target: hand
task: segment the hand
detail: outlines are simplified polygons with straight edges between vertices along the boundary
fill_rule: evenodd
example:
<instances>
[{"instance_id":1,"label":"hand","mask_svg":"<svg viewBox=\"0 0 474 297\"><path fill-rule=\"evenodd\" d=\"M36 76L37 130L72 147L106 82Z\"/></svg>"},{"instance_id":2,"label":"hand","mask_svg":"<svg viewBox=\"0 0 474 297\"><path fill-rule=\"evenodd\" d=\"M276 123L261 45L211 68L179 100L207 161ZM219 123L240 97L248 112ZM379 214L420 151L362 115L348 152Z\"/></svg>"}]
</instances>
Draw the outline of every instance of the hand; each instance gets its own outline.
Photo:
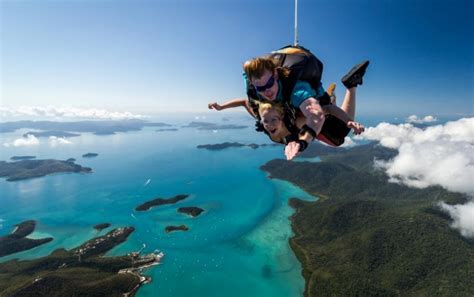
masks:
<instances>
[{"instance_id":1,"label":"hand","mask_svg":"<svg viewBox=\"0 0 474 297\"><path fill-rule=\"evenodd\" d=\"M358 135L365 131L365 127L361 124L353 121L348 121L347 123L347 127L353 129L353 133L356 135Z\"/></svg>"},{"instance_id":2,"label":"hand","mask_svg":"<svg viewBox=\"0 0 474 297\"><path fill-rule=\"evenodd\" d=\"M209 109L214 109L218 111L219 111L223 109L223 107L216 102L211 102L213 103L209 103L208 106Z\"/></svg>"},{"instance_id":3,"label":"hand","mask_svg":"<svg viewBox=\"0 0 474 297\"><path fill-rule=\"evenodd\" d=\"M285 148L285 153L287 160L291 160L299 153L300 145L298 142L293 141L289 143L288 143Z\"/></svg>"}]
</instances>

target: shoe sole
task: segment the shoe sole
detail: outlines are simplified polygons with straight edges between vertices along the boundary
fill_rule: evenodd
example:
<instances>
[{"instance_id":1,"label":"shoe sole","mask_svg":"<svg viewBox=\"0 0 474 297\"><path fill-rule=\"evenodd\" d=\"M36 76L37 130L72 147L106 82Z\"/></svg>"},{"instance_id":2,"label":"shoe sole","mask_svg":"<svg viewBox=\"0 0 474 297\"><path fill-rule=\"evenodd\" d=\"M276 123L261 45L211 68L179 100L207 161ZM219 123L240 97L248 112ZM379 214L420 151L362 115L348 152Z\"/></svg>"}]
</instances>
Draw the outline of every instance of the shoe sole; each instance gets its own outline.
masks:
<instances>
[{"instance_id":1,"label":"shoe sole","mask_svg":"<svg viewBox=\"0 0 474 297\"><path fill-rule=\"evenodd\" d=\"M363 71L364 74L370 62L367 60L353 67L341 80L344 83L348 80L353 76L358 73Z\"/></svg>"}]
</instances>

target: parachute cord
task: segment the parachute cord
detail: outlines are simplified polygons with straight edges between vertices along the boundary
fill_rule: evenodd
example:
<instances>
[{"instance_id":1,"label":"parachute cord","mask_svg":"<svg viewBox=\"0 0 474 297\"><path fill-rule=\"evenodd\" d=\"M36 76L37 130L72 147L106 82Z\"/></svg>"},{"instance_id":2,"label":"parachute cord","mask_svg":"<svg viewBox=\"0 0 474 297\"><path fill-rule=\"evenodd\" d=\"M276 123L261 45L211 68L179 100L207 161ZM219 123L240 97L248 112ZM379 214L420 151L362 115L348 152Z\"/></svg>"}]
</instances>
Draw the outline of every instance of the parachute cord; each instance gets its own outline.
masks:
<instances>
[{"instance_id":1,"label":"parachute cord","mask_svg":"<svg viewBox=\"0 0 474 297\"><path fill-rule=\"evenodd\" d=\"M298 18L297 20L298 13L298 9L297 11L298 5L298 0L295 0L295 14L294 31L294 45L297 46L298 44L298 39L297 24Z\"/></svg>"}]
</instances>

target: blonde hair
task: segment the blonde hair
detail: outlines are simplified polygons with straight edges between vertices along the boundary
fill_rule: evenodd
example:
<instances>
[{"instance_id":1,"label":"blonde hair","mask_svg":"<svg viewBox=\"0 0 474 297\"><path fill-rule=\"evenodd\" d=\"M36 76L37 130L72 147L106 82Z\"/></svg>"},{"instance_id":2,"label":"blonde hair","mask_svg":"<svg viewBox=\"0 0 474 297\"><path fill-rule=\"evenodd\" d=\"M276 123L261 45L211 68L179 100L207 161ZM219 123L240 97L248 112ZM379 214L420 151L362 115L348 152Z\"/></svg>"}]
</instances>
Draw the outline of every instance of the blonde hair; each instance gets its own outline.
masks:
<instances>
[{"instance_id":1,"label":"blonde hair","mask_svg":"<svg viewBox=\"0 0 474 297\"><path fill-rule=\"evenodd\" d=\"M284 114L284 111L283 106L279 103L262 102L258 102L258 112L261 117L261 115L262 113L271 109L273 109L281 116L285 115Z\"/></svg>"}]
</instances>

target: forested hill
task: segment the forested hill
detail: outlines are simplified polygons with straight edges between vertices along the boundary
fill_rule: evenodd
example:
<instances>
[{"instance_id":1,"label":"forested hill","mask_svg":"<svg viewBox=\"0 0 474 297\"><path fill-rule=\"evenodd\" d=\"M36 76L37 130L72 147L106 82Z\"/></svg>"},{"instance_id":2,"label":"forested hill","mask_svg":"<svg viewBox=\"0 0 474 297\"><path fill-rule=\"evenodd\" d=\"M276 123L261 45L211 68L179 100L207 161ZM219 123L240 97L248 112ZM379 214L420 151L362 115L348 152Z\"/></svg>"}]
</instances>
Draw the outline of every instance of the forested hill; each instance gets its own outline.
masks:
<instances>
[{"instance_id":1,"label":"forested hill","mask_svg":"<svg viewBox=\"0 0 474 297\"><path fill-rule=\"evenodd\" d=\"M297 211L292 218L292 226L296 235L291 239L290 244L303 265L306 282L305 296L474 296L474 290L474 241L462 237L457 230L451 228L451 218L437 207L437 203L443 201L453 204L466 202L467 197L460 194L450 193L439 187L417 189L389 182L383 171L373 170L373 159L390 159L396 152L373 144L346 149L337 149L332 152L322 149L322 162L290 162L282 160L273 160L261 167L273 177L289 181L322 199L316 202L308 202L291 198L290 203Z\"/></svg>"}]
</instances>

